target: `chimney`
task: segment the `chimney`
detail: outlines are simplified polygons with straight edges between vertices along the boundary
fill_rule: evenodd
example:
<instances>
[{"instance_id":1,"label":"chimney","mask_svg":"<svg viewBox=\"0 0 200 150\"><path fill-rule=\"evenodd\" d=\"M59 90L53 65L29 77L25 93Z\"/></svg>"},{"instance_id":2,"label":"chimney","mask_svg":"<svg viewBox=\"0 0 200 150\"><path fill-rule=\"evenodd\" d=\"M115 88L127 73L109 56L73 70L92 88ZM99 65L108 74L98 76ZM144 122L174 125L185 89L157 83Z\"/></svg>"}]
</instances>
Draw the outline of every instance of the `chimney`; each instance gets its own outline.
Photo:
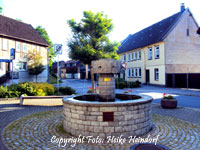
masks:
<instances>
[{"instance_id":1,"label":"chimney","mask_svg":"<svg viewBox=\"0 0 200 150\"><path fill-rule=\"evenodd\" d=\"M181 3L180 12L183 12L185 10L185 6L184 3Z\"/></svg>"}]
</instances>

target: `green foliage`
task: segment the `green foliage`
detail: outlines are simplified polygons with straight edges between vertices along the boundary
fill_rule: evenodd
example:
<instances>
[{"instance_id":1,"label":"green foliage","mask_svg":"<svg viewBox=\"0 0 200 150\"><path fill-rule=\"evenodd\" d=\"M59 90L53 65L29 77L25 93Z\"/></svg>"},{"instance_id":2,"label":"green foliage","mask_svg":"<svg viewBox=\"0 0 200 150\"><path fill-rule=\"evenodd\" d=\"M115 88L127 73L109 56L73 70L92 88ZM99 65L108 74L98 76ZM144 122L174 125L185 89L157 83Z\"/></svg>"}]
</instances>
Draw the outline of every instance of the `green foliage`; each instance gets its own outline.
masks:
<instances>
[{"instance_id":1,"label":"green foliage","mask_svg":"<svg viewBox=\"0 0 200 150\"><path fill-rule=\"evenodd\" d=\"M119 46L119 42L110 42L108 35L112 30L113 28L112 20L102 13L93 13L90 11L84 11L83 14L83 19L78 23L73 20L75 19L68 20L68 25L70 26L72 33L72 38L68 41L68 46L70 50L70 58L74 59L75 60L80 60L82 63L90 65L92 60L95 60L103 58L108 58L119 59L117 52Z\"/></svg>"},{"instance_id":2,"label":"green foliage","mask_svg":"<svg viewBox=\"0 0 200 150\"><path fill-rule=\"evenodd\" d=\"M2 14L3 10L3 9L0 5L0 14Z\"/></svg>"},{"instance_id":3,"label":"green foliage","mask_svg":"<svg viewBox=\"0 0 200 150\"><path fill-rule=\"evenodd\" d=\"M140 87L140 83L141 84L138 80L136 82L124 81L122 81L124 80L120 78L115 80L115 85L117 89L129 88L133 88Z\"/></svg>"},{"instance_id":4,"label":"green foliage","mask_svg":"<svg viewBox=\"0 0 200 150\"><path fill-rule=\"evenodd\" d=\"M44 69L45 69L43 64L43 60L42 60L43 58L41 54L41 52L38 52L34 49L33 51L29 51L28 58L27 56L28 60L28 71L30 75L35 75L36 77L36 83L37 81L37 76L41 73L42 73Z\"/></svg>"},{"instance_id":5,"label":"green foliage","mask_svg":"<svg viewBox=\"0 0 200 150\"><path fill-rule=\"evenodd\" d=\"M54 86L50 84L46 83L38 83L30 82L28 83L24 83L9 85L11 86L5 86L7 87L0 86L0 98L5 98L20 97L22 94L28 96L42 96L53 95L55 92Z\"/></svg>"},{"instance_id":6,"label":"green foliage","mask_svg":"<svg viewBox=\"0 0 200 150\"><path fill-rule=\"evenodd\" d=\"M162 98L166 99L170 99L168 100L173 99L175 98L171 95L167 95Z\"/></svg>"},{"instance_id":7,"label":"green foliage","mask_svg":"<svg viewBox=\"0 0 200 150\"><path fill-rule=\"evenodd\" d=\"M46 29L41 26L37 26L35 29L38 33L38 34L44 38L48 43L50 45L49 48L49 54L48 52L49 56L49 66L51 67L53 63L53 58L56 56L54 52L54 46L51 40L50 39L48 34L46 30L44 30Z\"/></svg>"},{"instance_id":8,"label":"green foliage","mask_svg":"<svg viewBox=\"0 0 200 150\"><path fill-rule=\"evenodd\" d=\"M37 93L37 96L46 96L46 93L42 90L44 89L38 89L36 93Z\"/></svg>"},{"instance_id":9,"label":"green foliage","mask_svg":"<svg viewBox=\"0 0 200 150\"><path fill-rule=\"evenodd\" d=\"M18 97L19 93L18 91L11 91L7 88L9 87L6 87L0 86L0 98L9 98Z\"/></svg>"},{"instance_id":10,"label":"green foliage","mask_svg":"<svg viewBox=\"0 0 200 150\"><path fill-rule=\"evenodd\" d=\"M39 94L35 94L38 96L42 96L53 95L55 92L54 86L50 84L46 83L37 83L31 82L28 84L32 84L35 89L37 93L41 93L38 95ZM45 94L42 94L43 93Z\"/></svg>"},{"instance_id":11,"label":"green foliage","mask_svg":"<svg viewBox=\"0 0 200 150\"><path fill-rule=\"evenodd\" d=\"M68 86L64 87L60 87L59 89L59 93L60 92L64 95L70 95L75 94L75 90L70 87L66 87Z\"/></svg>"}]
</instances>

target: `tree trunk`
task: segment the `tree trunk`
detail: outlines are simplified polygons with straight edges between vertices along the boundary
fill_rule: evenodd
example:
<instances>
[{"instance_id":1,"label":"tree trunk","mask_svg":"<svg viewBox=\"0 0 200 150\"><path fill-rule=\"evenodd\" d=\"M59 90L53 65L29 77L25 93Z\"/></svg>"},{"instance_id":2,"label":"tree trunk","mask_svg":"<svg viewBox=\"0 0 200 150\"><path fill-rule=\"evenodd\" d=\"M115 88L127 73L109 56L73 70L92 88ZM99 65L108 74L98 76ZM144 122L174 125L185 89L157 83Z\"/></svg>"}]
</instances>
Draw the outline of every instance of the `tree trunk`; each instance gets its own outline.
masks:
<instances>
[{"instance_id":1,"label":"tree trunk","mask_svg":"<svg viewBox=\"0 0 200 150\"><path fill-rule=\"evenodd\" d=\"M90 71L91 75L92 87L92 91L94 94L95 90L95 84L94 75L91 68L91 64L90 67Z\"/></svg>"},{"instance_id":2,"label":"tree trunk","mask_svg":"<svg viewBox=\"0 0 200 150\"><path fill-rule=\"evenodd\" d=\"M37 82L37 74L36 76L36 84Z\"/></svg>"},{"instance_id":3,"label":"tree trunk","mask_svg":"<svg viewBox=\"0 0 200 150\"><path fill-rule=\"evenodd\" d=\"M85 68L85 79L88 79L88 65L86 63Z\"/></svg>"}]
</instances>

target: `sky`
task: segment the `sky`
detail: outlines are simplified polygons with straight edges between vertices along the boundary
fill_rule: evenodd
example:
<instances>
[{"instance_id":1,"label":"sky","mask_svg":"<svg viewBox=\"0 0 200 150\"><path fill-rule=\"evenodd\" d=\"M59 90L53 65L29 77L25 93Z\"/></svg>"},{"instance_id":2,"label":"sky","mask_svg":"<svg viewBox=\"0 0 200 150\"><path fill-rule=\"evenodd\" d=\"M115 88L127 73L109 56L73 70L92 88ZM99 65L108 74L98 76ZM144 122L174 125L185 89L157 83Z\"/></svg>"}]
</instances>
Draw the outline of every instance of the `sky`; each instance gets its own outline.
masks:
<instances>
[{"instance_id":1,"label":"sky","mask_svg":"<svg viewBox=\"0 0 200 150\"><path fill-rule=\"evenodd\" d=\"M32 25L34 28L40 25L45 28L49 35L53 43L63 44L63 54L58 58L61 60L65 60L69 59L67 54L68 50L67 45L67 41L70 37L70 29L67 24L67 20L71 19L75 19L78 23L83 16L83 11L102 12L112 19L112 23L114 24L114 28L109 36L111 41L117 41L119 42L123 40L129 35L139 31L155 23L180 11L180 4L185 2L185 7L190 9L198 24L200 23L199 0L0 0L0 6L3 7L3 15L15 19L20 19L24 22Z\"/></svg>"}]
</instances>

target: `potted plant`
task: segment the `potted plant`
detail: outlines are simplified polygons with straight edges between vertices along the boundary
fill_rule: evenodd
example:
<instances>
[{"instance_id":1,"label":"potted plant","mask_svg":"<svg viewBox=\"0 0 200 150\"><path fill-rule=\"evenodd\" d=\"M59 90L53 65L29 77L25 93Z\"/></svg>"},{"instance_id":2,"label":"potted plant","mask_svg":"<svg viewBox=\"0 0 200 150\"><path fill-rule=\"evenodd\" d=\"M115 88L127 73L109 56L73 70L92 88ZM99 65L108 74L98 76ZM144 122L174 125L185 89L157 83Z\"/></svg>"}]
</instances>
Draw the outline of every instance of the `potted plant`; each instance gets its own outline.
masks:
<instances>
[{"instance_id":1,"label":"potted plant","mask_svg":"<svg viewBox=\"0 0 200 150\"><path fill-rule=\"evenodd\" d=\"M169 95L165 93L164 92L163 97L161 101L161 104L162 108L177 108L177 100L171 95Z\"/></svg>"}]
</instances>

